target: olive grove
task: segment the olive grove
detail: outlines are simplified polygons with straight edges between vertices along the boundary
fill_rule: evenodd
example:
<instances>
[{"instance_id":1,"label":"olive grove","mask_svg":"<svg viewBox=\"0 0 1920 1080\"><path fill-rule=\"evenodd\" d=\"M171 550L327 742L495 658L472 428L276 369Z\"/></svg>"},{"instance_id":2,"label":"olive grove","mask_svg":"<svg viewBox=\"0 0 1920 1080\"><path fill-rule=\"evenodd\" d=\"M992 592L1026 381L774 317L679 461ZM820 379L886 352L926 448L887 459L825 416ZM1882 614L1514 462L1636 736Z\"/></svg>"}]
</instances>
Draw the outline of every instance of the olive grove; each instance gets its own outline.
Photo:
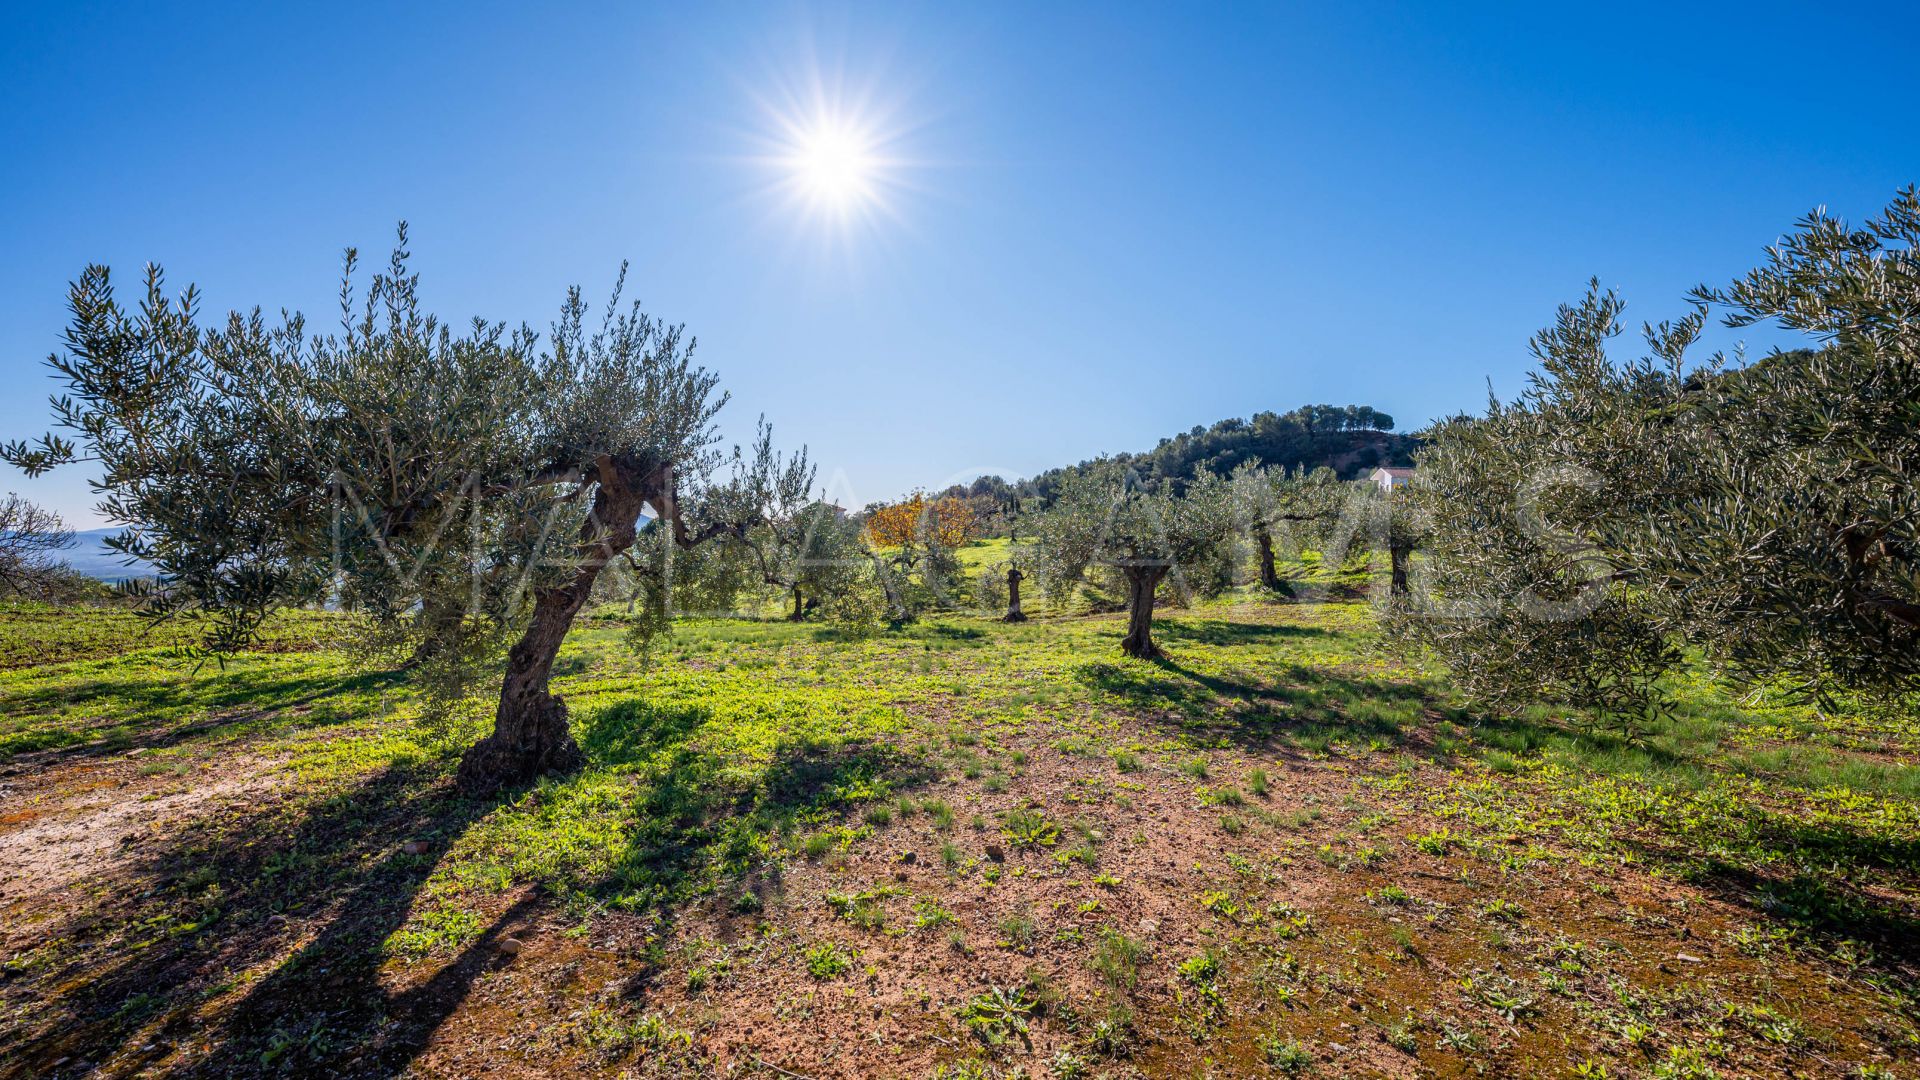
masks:
<instances>
[{"instance_id":1,"label":"olive grove","mask_svg":"<svg viewBox=\"0 0 1920 1080\"><path fill-rule=\"evenodd\" d=\"M1623 327L1621 300L1595 286L1532 341L1540 369L1519 399L1436 427L1407 496L1428 527L1416 598L1398 607L1393 620L1401 636L1438 654L1469 694L1502 705L1548 696L1624 718L1663 711L1662 680L1692 647L1740 681L1778 683L1824 702L1841 693L1909 705L1920 688L1920 210L1920 193L1908 188L1880 215L1858 229L1817 211L1766 252L1764 264L1728 286L1699 288L1684 318L1645 327L1646 355L1619 363L1608 349ZM1810 338L1807 345L1742 365L1720 354L1693 364L1688 351L1714 315L1736 329L1767 321Z\"/></svg>"},{"instance_id":2,"label":"olive grove","mask_svg":"<svg viewBox=\"0 0 1920 1080\"><path fill-rule=\"evenodd\" d=\"M1166 482L1150 483L1125 466L1105 460L1068 474L1037 530L1036 545L1049 595L1063 597L1094 573L1116 577L1125 597L1129 623L1120 647L1126 655L1147 660L1161 654L1151 635L1157 593L1164 582L1205 593L1228 583L1231 575L1223 571L1235 552L1231 497L1227 481L1205 473L1188 484L1185 493L1172 495Z\"/></svg>"},{"instance_id":3,"label":"olive grove","mask_svg":"<svg viewBox=\"0 0 1920 1080\"><path fill-rule=\"evenodd\" d=\"M127 529L114 544L151 565L160 581L141 596L148 617L202 623L201 656L242 648L276 607L330 602L361 614L371 636L422 660L420 678L444 697L464 693L489 671L501 672L493 732L465 753L458 776L463 789L476 794L581 764L562 700L547 687L557 650L604 570L634 546L643 522L680 549L745 534L764 525L772 493L788 498L769 454L736 461L727 477L713 422L725 401L716 376L693 363L691 338L620 300L619 286L596 322L576 288L542 344L531 330L476 320L457 328L423 312L402 231L389 266L354 300L355 254L348 252L337 332L315 334L297 313L270 325L257 308L202 326L195 290L168 297L159 268L149 267L137 303L121 303L107 267L89 267L71 287L64 349L49 360L66 389L53 403L59 432L4 448L4 458L33 474L76 460L93 464L103 513Z\"/></svg>"}]
</instances>

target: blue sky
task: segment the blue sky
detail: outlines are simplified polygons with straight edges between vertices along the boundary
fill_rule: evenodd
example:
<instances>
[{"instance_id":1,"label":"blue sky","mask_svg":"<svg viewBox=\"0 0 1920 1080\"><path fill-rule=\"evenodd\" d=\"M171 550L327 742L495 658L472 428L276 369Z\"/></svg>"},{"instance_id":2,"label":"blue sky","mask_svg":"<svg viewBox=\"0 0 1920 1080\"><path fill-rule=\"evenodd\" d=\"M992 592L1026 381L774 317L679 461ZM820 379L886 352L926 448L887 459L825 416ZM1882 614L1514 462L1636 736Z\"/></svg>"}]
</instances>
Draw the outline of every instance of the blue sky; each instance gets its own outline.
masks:
<instances>
[{"instance_id":1,"label":"blue sky","mask_svg":"<svg viewBox=\"0 0 1920 1080\"><path fill-rule=\"evenodd\" d=\"M630 288L656 315L686 323L733 397L724 425L737 439L765 412L783 443L805 442L849 504L991 471L1025 474L1220 419L1312 402L1373 404L1409 428L1521 387L1527 337L1594 275L1625 292L1634 318L1676 315L1689 285L1731 277L1816 203L1858 219L1920 173L1920 17L1914 8L1632 8L1119 5L1036 5L315 6L48 5L12 8L0 44L0 251L0 437L36 435L46 424L44 360L64 323L64 286L88 261L112 264L130 285L147 260L202 288L207 310L295 307L330 325L342 248L380 257L405 217L428 303L443 315L547 323L569 283L601 295L631 258ZM865 141L871 194L831 212L795 196L784 134L825 114ZM82 470L2 484L94 525Z\"/></svg>"}]
</instances>

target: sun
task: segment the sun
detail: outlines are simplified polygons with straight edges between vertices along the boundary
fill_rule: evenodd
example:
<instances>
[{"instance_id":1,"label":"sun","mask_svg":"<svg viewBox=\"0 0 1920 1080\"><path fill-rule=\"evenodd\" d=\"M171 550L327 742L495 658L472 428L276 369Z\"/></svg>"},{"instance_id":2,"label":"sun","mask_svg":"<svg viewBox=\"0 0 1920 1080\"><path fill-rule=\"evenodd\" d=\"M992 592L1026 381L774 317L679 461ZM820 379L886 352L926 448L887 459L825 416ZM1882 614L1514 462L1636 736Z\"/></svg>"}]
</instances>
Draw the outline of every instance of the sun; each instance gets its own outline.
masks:
<instances>
[{"instance_id":1,"label":"sun","mask_svg":"<svg viewBox=\"0 0 1920 1080\"><path fill-rule=\"evenodd\" d=\"M768 78L751 96L759 114L742 134L751 152L742 159L751 163L751 186L770 223L792 231L794 239L817 253L829 249L839 254L887 243L910 231L909 204L926 194L927 161L922 141L925 125L907 94L895 87L885 92L877 86L851 86L843 74L816 67L802 78Z\"/></svg>"},{"instance_id":2,"label":"sun","mask_svg":"<svg viewBox=\"0 0 1920 1080\"><path fill-rule=\"evenodd\" d=\"M822 120L800 132L788 164L796 183L809 198L820 205L843 209L875 197L875 183L879 164L875 156L872 140L856 129L834 121Z\"/></svg>"}]
</instances>

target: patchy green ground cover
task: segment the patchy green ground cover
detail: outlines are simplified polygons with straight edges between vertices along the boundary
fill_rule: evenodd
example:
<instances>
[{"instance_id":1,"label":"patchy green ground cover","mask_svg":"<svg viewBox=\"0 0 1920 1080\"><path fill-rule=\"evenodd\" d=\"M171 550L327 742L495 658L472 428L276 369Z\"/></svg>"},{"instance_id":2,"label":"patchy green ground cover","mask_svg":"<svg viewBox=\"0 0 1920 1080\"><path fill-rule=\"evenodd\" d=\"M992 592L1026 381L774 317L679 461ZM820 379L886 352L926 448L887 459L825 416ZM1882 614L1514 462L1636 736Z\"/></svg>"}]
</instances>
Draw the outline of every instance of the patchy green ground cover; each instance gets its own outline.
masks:
<instances>
[{"instance_id":1,"label":"patchy green ground cover","mask_svg":"<svg viewBox=\"0 0 1920 1080\"><path fill-rule=\"evenodd\" d=\"M617 611L586 621L569 641L559 677L591 766L484 805L454 797L450 771L484 717L421 729L403 675L359 672L327 644L327 616L305 616L268 650L192 675L150 648L110 649L117 627L47 631L45 614L0 613L0 707L0 908L5 922L0 1068L6 1075L369 1075L1238 1076L1242 1075L1919 1076L1920 734L1911 718L1826 717L1764 696L1735 700L1702 675L1682 686L1680 714L1635 741L1592 731L1550 709L1492 718L1458 707L1441 680L1380 650L1359 581L1307 564L1336 602L1277 605L1237 598L1167 618L1163 664L1121 660L1116 617L1050 617L1014 627L963 614L868 638L784 622L693 622L645 669L622 647Z\"/></svg>"}]
</instances>

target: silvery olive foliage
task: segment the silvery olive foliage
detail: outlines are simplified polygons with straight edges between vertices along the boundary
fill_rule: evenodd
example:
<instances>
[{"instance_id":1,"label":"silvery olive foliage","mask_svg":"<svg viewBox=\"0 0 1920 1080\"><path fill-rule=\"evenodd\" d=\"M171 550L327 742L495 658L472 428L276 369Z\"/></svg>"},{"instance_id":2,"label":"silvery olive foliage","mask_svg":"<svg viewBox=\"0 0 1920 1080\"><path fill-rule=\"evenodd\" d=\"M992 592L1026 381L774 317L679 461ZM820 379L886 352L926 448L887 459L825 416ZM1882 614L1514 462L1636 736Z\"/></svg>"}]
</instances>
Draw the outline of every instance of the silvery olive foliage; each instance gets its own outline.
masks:
<instances>
[{"instance_id":1,"label":"silvery olive foliage","mask_svg":"<svg viewBox=\"0 0 1920 1080\"><path fill-rule=\"evenodd\" d=\"M975 574L972 594L973 606L979 614L996 616L1006 611L1009 598L1009 592L1006 574L1014 564L1003 560L984 565Z\"/></svg>"},{"instance_id":2,"label":"silvery olive foliage","mask_svg":"<svg viewBox=\"0 0 1920 1080\"><path fill-rule=\"evenodd\" d=\"M464 612L469 587L488 593L489 570L529 544L528 523L545 526L526 493L537 472L517 445L538 422L543 387L530 332L477 324L460 334L417 310L417 278L406 273L401 247L387 273L376 275L357 314L344 283L340 333L312 336L299 314L271 326L257 309L202 328L195 289L171 299L159 267L149 267L140 300L122 305L107 267L89 267L71 287L65 349L48 360L67 388L54 402L56 425L67 433L6 447L6 458L32 474L77 459L94 463L103 513L128 528L110 544L152 564L166 586L150 591L143 609L154 617L201 619L207 625L206 651L239 648L273 607L333 599L379 617L404 611L449 588L461 594L447 605ZM553 512L563 518L578 508L562 502Z\"/></svg>"},{"instance_id":3,"label":"silvery olive foliage","mask_svg":"<svg viewBox=\"0 0 1920 1080\"><path fill-rule=\"evenodd\" d=\"M1062 601L1094 572L1117 576L1128 598L1129 631L1121 646L1130 655L1147 659L1159 653L1151 637L1151 619L1157 591L1164 581L1177 590L1211 591L1225 584L1230 577L1223 570L1235 551L1234 513L1229 481L1205 472L1188 483L1182 494L1172 494L1168 481L1148 482L1127 466L1103 459L1067 475L1035 533L1040 575L1049 596Z\"/></svg>"},{"instance_id":4,"label":"silvery olive foliage","mask_svg":"<svg viewBox=\"0 0 1920 1080\"><path fill-rule=\"evenodd\" d=\"M1813 347L1780 355L1704 384L1705 410L1718 434L1704 465L1712 478L1699 501L1678 503L1656 554L1665 586L1705 597L1691 634L1750 676L1783 674L1809 690L1848 689L1898 697L1920 692L1920 370L1920 189L1910 187L1858 230L1819 212L1768 251L1765 264L1727 287L1697 289L1695 299L1738 327L1768 321L1811 336Z\"/></svg>"},{"instance_id":5,"label":"silvery olive foliage","mask_svg":"<svg viewBox=\"0 0 1920 1080\"><path fill-rule=\"evenodd\" d=\"M1910 188L1861 229L1816 211L1767 252L1764 264L1728 287L1696 289L1693 310L1677 321L1644 327L1646 356L1618 363L1608 345L1622 331L1622 302L1596 286L1532 341L1540 368L1518 400L1436 425L1406 497L1426 528L1415 597L1397 606L1392 621L1401 637L1434 650L1469 694L1507 706L1547 696L1623 718L1659 712L1665 701L1658 682L1693 646L1735 679L1789 686L1823 703L1842 693L1910 707L1920 687L1920 516L1920 199ZM1809 345L1741 366L1720 355L1690 366L1686 352L1715 315L1735 328L1767 321L1810 335Z\"/></svg>"},{"instance_id":6,"label":"silvery olive foliage","mask_svg":"<svg viewBox=\"0 0 1920 1080\"><path fill-rule=\"evenodd\" d=\"M651 600L650 608L661 613L728 614L769 599L796 622L816 613L836 621L859 617L874 605L846 603L849 593L872 590L870 564L862 550L860 526L835 507L811 495L817 473L804 448L789 456L774 451L771 428L762 421L752 450L735 454L730 478L709 485L702 499L683 514L688 530L713 541L697 549L680 548L669 529L645 528L626 557L625 578L634 590L631 596ZM635 623L641 642L669 626L663 619Z\"/></svg>"},{"instance_id":7,"label":"silvery olive foliage","mask_svg":"<svg viewBox=\"0 0 1920 1080\"><path fill-rule=\"evenodd\" d=\"M1304 550L1324 550L1342 538L1339 529L1357 490L1355 486L1341 482L1332 468L1286 468L1242 464L1228 478L1227 489L1236 535L1242 538L1263 586L1288 597L1298 595L1299 587L1277 575L1276 556L1298 557Z\"/></svg>"},{"instance_id":8,"label":"silvery olive foliage","mask_svg":"<svg viewBox=\"0 0 1920 1080\"><path fill-rule=\"evenodd\" d=\"M883 535L875 536L875 508L869 508L866 523L859 536L859 551L868 564L871 581L882 596L886 621L895 627L914 621L923 614L938 610L953 610L964 606L964 591L968 583L957 549L964 543L964 533L942 524L928 501L919 513L905 528L895 527L882 530ZM925 502L916 496L913 502Z\"/></svg>"},{"instance_id":9,"label":"silvery olive foliage","mask_svg":"<svg viewBox=\"0 0 1920 1080\"><path fill-rule=\"evenodd\" d=\"M748 462L721 484L709 479L725 458L716 451L717 377L692 363L693 341L614 295L598 320L575 288L543 342L530 330L476 320L457 328L423 313L402 227L389 265L355 298L356 255L348 252L337 331L316 334L297 313L270 323L257 308L202 326L195 290L168 297L160 270L150 266L137 301L123 304L106 267L90 266L70 288L71 325L50 363L67 388L53 403L57 432L0 454L32 474L75 460L93 464L103 513L126 528L113 546L150 563L159 580L141 598L149 617L196 620L207 628L195 655L212 656L244 646L274 608L329 602L363 614L376 645L412 653L423 681L439 698L463 693L514 640L494 744L463 780L471 790L577 760L561 703L544 689L554 652L601 570L630 547L644 512L686 546L742 531L771 483Z\"/></svg>"}]
</instances>

